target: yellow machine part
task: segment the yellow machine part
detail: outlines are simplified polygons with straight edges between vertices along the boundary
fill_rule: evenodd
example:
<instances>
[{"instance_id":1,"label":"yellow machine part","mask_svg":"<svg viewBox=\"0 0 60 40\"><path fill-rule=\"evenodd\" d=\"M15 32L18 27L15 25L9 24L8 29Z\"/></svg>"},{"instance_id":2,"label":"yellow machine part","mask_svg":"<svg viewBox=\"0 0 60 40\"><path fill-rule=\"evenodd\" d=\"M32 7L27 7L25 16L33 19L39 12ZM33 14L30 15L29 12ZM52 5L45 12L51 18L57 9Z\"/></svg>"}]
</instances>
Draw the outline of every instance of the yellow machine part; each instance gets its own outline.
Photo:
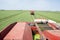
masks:
<instances>
[{"instance_id":1,"label":"yellow machine part","mask_svg":"<svg viewBox=\"0 0 60 40\"><path fill-rule=\"evenodd\" d=\"M39 39L40 40L40 35L41 34L35 34L34 36L34 40L35 40Z\"/></svg>"}]
</instances>

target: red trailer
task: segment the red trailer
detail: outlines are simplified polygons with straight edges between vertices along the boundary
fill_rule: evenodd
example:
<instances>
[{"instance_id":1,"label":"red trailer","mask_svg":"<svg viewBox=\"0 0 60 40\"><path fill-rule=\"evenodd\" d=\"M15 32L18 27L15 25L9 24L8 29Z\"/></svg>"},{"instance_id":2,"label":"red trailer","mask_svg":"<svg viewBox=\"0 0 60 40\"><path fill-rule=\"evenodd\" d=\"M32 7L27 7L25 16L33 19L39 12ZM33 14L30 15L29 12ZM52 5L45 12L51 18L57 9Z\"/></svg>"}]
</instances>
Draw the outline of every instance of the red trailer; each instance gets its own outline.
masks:
<instances>
[{"instance_id":1,"label":"red trailer","mask_svg":"<svg viewBox=\"0 0 60 40\"><path fill-rule=\"evenodd\" d=\"M60 40L60 30L47 30L43 31L43 33L47 40Z\"/></svg>"}]
</instances>

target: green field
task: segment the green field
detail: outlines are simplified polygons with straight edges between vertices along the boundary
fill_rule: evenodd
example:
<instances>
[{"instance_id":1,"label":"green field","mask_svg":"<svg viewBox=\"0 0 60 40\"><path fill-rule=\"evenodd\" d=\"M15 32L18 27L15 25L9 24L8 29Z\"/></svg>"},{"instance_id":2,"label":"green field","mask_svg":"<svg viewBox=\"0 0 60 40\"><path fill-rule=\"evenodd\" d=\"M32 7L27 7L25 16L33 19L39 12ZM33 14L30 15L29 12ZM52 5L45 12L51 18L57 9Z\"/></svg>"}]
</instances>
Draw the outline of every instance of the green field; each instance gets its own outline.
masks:
<instances>
[{"instance_id":1,"label":"green field","mask_svg":"<svg viewBox=\"0 0 60 40\"><path fill-rule=\"evenodd\" d=\"M28 22L33 22L33 17L33 16L30 15L30 11L25 10L27 11L17 10L4 10L6 11L2 10L2 12L0 9L0 30L4 29L6 27L10 24L14 22L22 22L20 21L25 22L25 21ZM42 18L51 19L57 22L60 22L60 12L56 12L46 11L35 11L35 16L34 17L36 18Z\"/></svg>"}]
</instances>

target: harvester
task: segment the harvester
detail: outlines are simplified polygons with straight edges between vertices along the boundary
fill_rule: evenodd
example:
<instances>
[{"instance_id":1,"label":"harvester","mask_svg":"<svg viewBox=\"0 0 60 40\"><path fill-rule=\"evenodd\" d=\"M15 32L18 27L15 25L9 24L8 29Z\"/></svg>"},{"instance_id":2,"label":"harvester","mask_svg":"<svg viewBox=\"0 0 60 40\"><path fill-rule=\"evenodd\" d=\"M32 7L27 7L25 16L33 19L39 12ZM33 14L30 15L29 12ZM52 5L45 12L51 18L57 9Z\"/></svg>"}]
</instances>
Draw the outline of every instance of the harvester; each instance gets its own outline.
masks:
<instances>
[{"instance_id":1,"label":"harvester","mask_svg":"<svg viewBox=\"0 0 60 40\"><path fill-rule=\"evenodd\" d=\"M35 37L34 36L36 35L34 35L36 31L37 31L40 37L40 39L36 39L37 40L60 40L60 31L58 27L57 29L57 25L56 22L52 21L53 20L41 19L35 19L34 22L16 22L11 24L5 28L0 32L0 40L35 40ZM33 30L34 28L34 32Z\"/></svg>"},{"instance_id":2,"label":"harvester","mask_svg":"<svg viewBox=\"0 0 60 40\"><path fill-rule=\"evenodd\" d=\"M46 23L48 24L41 24L40 22L40 24L32 22L33 23L29 22L16 22L12 24L7 27L3 30L1 31L0 35L0 39L3 40L33 40L33 35L34 37L33 32L31 28L35 27L39 33L40 35L40 40L60 40L60 30L54 29L51 25L50 27L51 24Z\"/></svg>"}]
</instances>

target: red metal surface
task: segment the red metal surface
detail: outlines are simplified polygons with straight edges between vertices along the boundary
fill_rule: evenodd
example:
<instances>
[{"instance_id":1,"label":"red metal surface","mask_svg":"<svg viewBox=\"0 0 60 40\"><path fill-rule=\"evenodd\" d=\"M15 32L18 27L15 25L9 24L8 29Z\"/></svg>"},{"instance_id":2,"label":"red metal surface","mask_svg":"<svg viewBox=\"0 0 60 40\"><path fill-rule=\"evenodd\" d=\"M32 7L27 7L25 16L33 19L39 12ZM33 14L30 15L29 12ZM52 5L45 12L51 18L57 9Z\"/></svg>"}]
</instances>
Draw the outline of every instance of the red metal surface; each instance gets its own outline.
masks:
<instances>
[{"instance_id":1,"label":"red metal surface","mask_svg":"<svg viewBox=\"0 0 60 40\"><path fill-rule=\"evenodd\" d=\"M43 31L43 33L48 40L60 40L60 30L45 30L47 31Z\"/></svg>"},{"instance_id":2,"label":"red metal surface","mask_svg":"<svg viewBox=\"0 0 60 40\"><path fill-rule=\"evenodd\" d=\"M56 29L56 25L53 23L48 23L48 25L54 29Z\"/></svg>"},{"instance_id":3,"label":"red metal surface","mask_svg":"<svg viewBox=\"0 0 60 40\"><path fill-rule=\"evenodd\" d=\"M24 22L18 22L12 29L5 37L4 40L32 40L32 35L30 27Z\"/></svg>"},{"instance_id":4,"label":"red metal surface","mask_svg":"<svg viewBox=\"0 0 60 40\"><path fill-rule=\"evenodd\" d=\"M10 25L3 29L0 33L0 40L4 40L3 39L7 34L7 32L8 34L10 30L14 27L17 22L11 24Z\"/></svg>"},{"instance_id":5,"label":"red metal surface","mask_svg":"<svg viewBox=\"0 0 60 40\"><path fill-rule=\"evenodd\" d=\"M32 34L31 27L26 24L25 31L24 32L24 36L23 40L33 40Z\"/></svg>"}]
</instances>

